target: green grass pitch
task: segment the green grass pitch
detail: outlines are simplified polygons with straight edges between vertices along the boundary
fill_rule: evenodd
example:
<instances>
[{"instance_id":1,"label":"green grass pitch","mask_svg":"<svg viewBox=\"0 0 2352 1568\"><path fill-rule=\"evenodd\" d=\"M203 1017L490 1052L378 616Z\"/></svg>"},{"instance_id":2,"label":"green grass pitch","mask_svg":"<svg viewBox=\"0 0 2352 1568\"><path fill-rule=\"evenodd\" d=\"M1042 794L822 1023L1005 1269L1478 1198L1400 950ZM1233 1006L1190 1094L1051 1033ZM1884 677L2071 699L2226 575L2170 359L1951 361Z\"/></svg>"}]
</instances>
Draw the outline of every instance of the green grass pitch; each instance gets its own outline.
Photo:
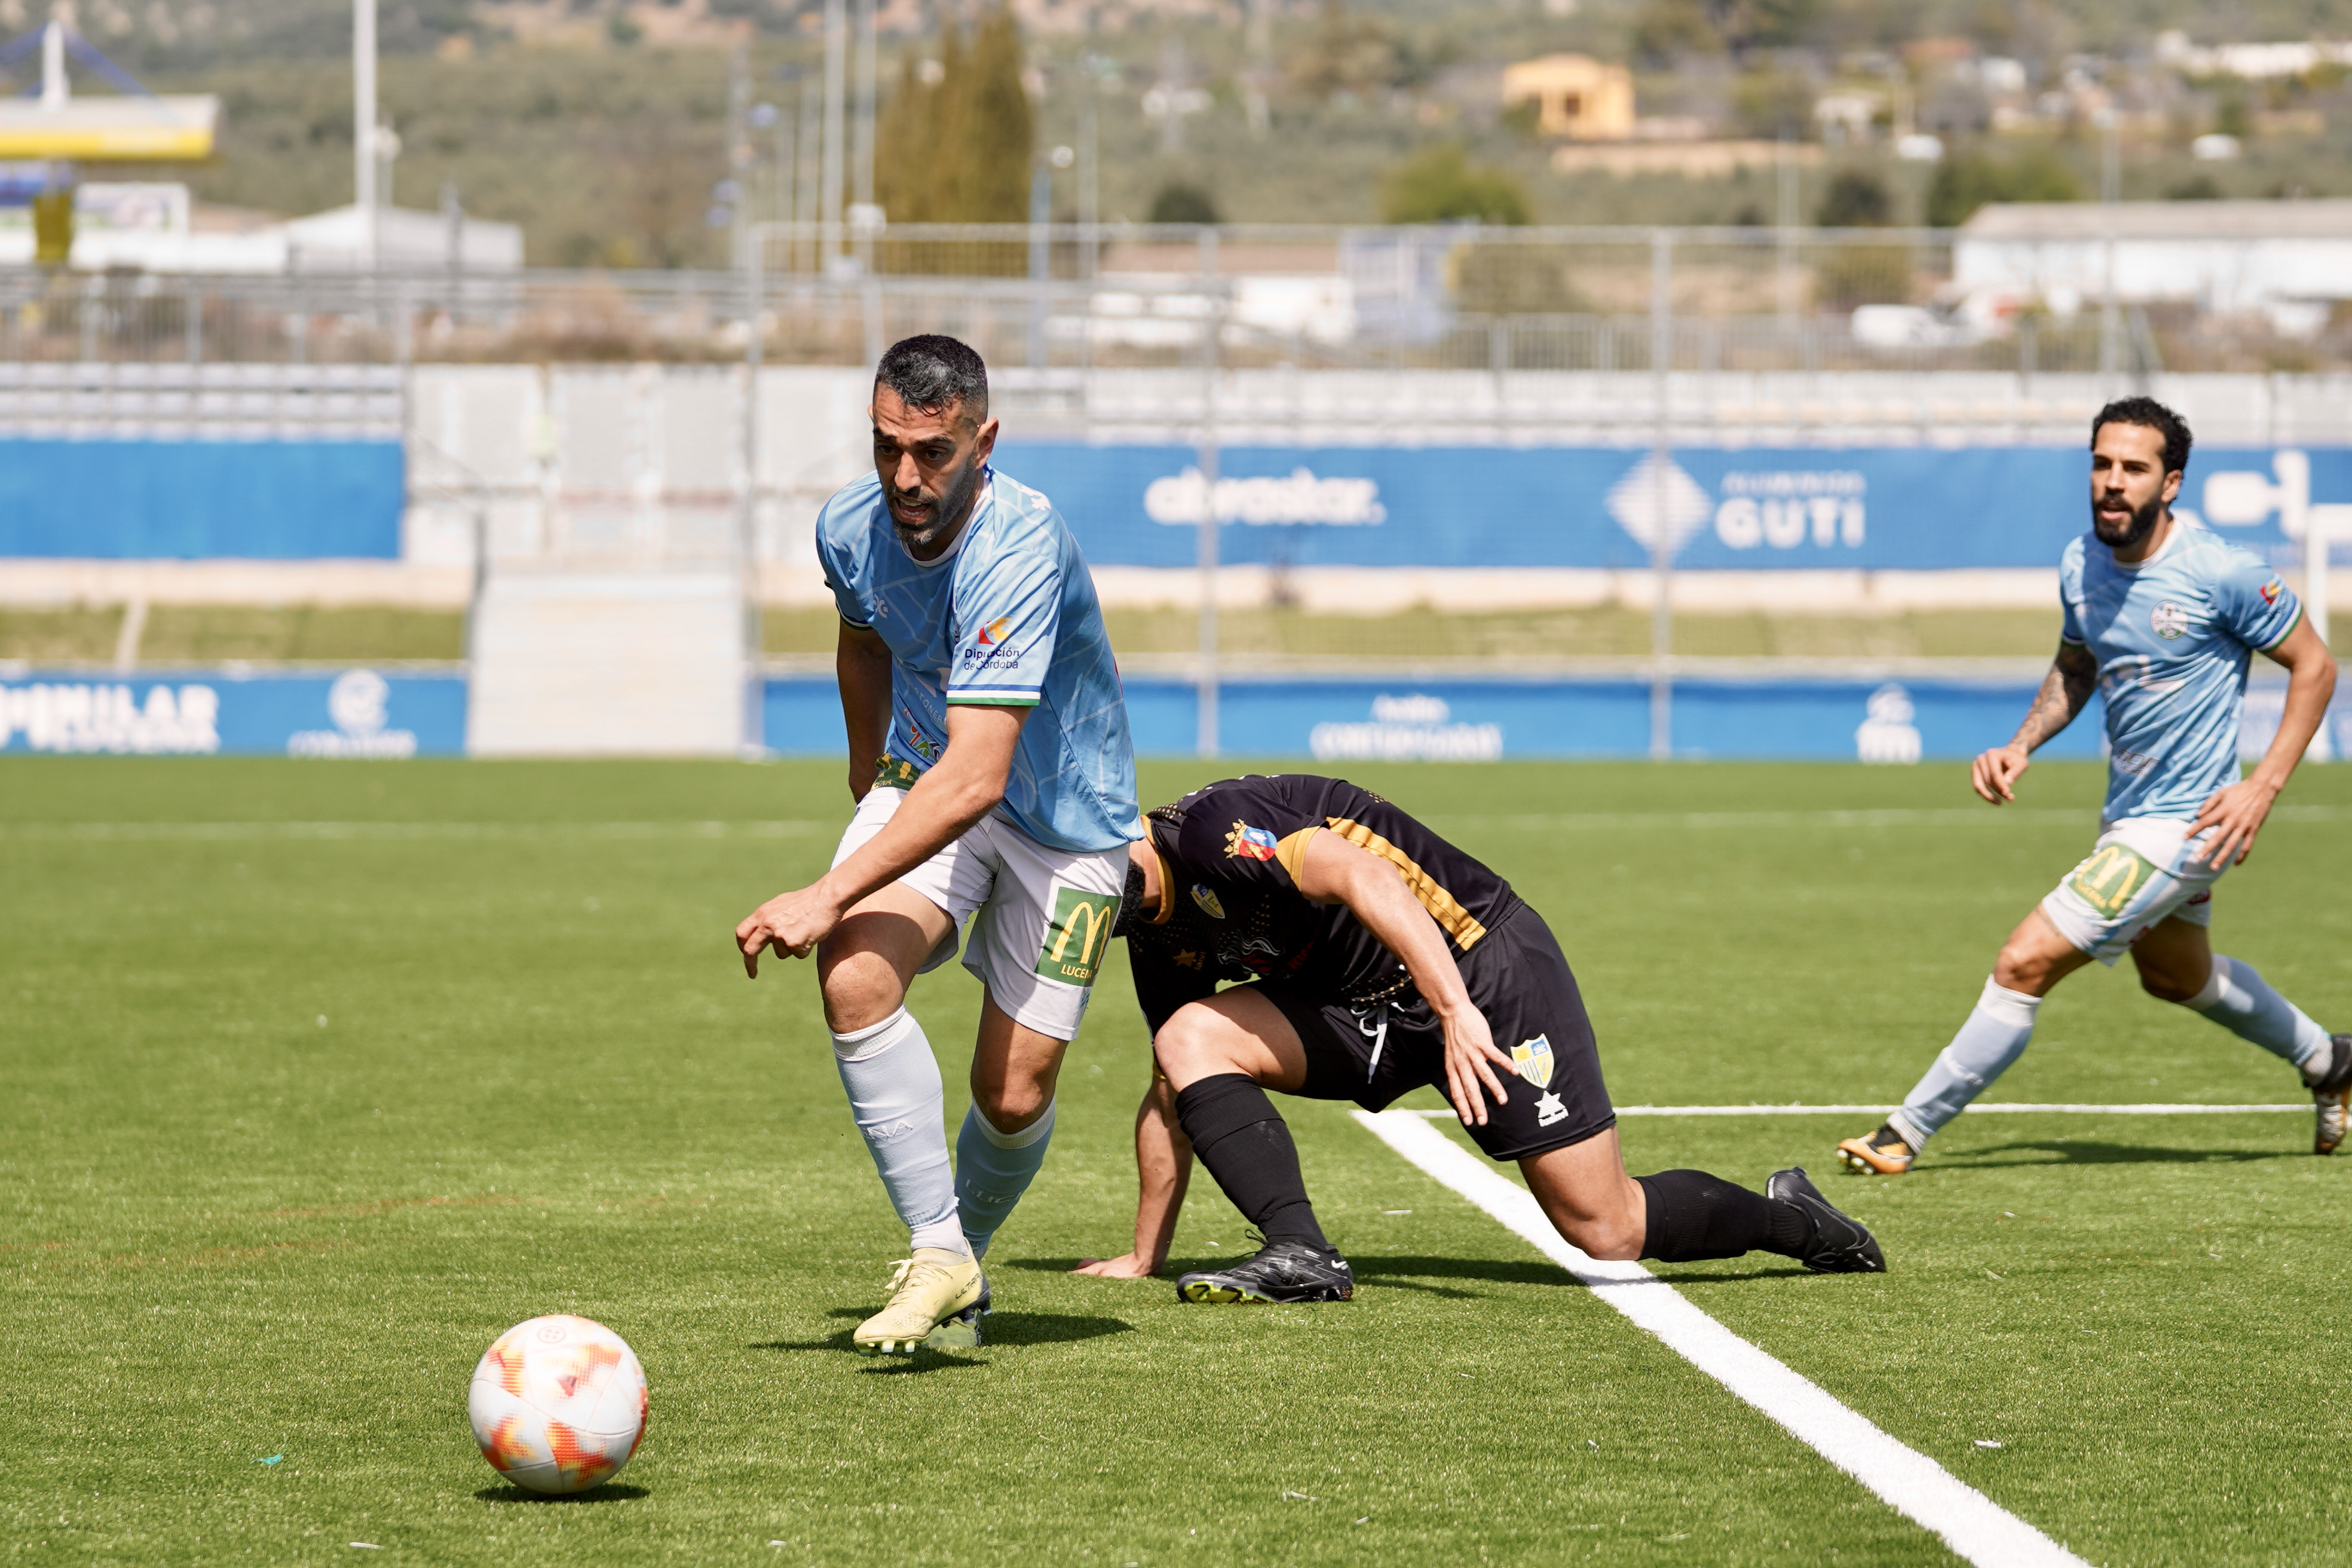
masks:
<instances>
[{"instance_id":1,"label":"green grass pitch","mask_svg":"<svg viewBox=\"0 0 2352 1568\"><path fill-rule=\"evenodd\" d=\"M748 984L727 942L744 911L822 869L847 807L839 765L349 763L35 758L0 761L0 1553L14 1562L327 1562L374 1542L388 1561L1180 1563L1944 1563L1943 1548L1327 1106L1286 1101L1328 1226L1359 1269L1352 1304L1254 1310L1181 1307L1168 1285L1072 1279L1073 1260L1124 1248L1133 1197L1129 1125L1148 1058L1120 959L1068 1061L1054 1154L992 1258L999 1308L985 1351L877 1364L845 1350L902 1242L843 1107L806 968L777 963ZM1665 1269L1701 1307L2095 1563L2344 1562L2349 1159L2311 1159L2307 1117L1985 1116L1960 1121L1916 1175L1885 1184L1833 1176L1830 1148L1856 1118L1629 1119L1622 1135L1634 1171L1697 1164L1749 1184L1800 1162L1881 1234L1891 1274L1814 1279L1769 1258ZM1499 867L1557 927L1587 994L1619 1103L1891 1102L1968 1009L2002 934L2087 846L2100 782L2092 768L2037 768L2016 813L1974 806L1959 768L1507 766L1354 771ZM632 1341L652 1378L649 1436L621 1482L576 1502L530 1501L495 1480L468 1441L463 1397L474 1359L511 1321L556 1310L593 1315ZM2284 1065L2133 986L2127 966L2068 981L2002 1100L2286 1101L2300 1094ZM2352 1020L2352 769L2311 768L2217 900L2216 938L2323 1020ZM956 966L916 988L958 1115L978 986ZM1176 1242L1180 1262L1234 1256L1241 1221L1201 1178ZM1149 766L1155 801L1229 769Z\"/></svg>"}]
</instances>

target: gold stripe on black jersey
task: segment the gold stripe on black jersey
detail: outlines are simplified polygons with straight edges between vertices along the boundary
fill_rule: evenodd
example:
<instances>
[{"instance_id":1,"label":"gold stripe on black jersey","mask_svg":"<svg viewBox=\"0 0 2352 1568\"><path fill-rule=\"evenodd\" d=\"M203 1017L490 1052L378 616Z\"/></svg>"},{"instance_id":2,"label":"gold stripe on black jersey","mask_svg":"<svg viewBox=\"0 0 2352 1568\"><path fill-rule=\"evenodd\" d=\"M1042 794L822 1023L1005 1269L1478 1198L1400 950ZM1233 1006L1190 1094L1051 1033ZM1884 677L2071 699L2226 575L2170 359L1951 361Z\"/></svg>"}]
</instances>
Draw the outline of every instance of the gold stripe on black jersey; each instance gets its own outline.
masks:
<instances>
[{"instance_id":1,"label":"gold stripe on black jersey","mask_svg":"<svg viewBox=\"0 0 2352 1568\"><path fill-rule=\"evenodd\" d=\"M1458 900L1402 850L1365 825L1343 817L1326 818L1330 829L1343 838L1396 865L1404 881L1431 917L1453 938L1458 949L1466 952L1486 934L1486 928Z\"/></svg>"}]
</instances>

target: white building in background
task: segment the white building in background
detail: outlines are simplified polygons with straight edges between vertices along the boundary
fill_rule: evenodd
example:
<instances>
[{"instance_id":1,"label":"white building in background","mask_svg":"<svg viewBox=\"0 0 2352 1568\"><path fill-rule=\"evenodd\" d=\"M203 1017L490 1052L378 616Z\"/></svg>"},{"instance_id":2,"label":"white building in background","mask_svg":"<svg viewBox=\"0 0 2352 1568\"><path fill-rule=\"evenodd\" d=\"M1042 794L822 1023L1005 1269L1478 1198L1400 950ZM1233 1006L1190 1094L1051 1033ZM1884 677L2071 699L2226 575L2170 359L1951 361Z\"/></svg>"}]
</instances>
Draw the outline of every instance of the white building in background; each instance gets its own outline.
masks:
<instances>
[{"instance_id":1,"label":"white building in background","mask_svg":"<svg viewBox=\"0 0 2352 1568\"><path fill-rule=\"evenodd\" d=\"M2215 201L1989 205L1960 228L1954 250L1954 291L1972 300L2005 300L2016 306L2039 301L2062 316L2111 296L2131 304L2182 303L2219 315L2261 315L2289 336L2317 332L2337 302L2352 300L2352 199L2291 201Z\"/></svg>"},{"instance_id":2,"label":"white building in background","mask_svg":"<svg viewBox=\"0 0 2352 1568\"><path fill-rule=\"evenodd\" d=\"M184 184L87 182L76 188L76 230L71 265L78 270L127 269L163 273L255 274L352 271L360 264L362 213L353 205L288 221L251 214L241 221L217 221L220 214L193 205ZM519 225L390 207L376 214L383 268L393 271L513 272L523 264L523 233ZM27 206L0 206L0 267L30 267L34 257L34 236Z\"/></svg>"}]
</instances>

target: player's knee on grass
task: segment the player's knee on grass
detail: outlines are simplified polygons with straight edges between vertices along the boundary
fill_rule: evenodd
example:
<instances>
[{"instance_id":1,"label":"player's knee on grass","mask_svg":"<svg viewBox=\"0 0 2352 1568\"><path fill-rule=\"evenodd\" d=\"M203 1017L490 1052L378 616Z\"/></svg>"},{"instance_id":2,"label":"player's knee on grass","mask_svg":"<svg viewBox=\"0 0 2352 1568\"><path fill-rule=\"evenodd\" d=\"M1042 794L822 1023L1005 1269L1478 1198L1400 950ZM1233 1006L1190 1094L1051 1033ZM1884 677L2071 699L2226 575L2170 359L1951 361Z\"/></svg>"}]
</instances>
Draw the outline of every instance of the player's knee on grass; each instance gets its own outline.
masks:
<instances>
[{"instance_id":1,"label":"player's knee on grass","mask_svg":"<svg viewBox=\"0 0 2352 1568\"><path fill-rule=\"evenodd\" d=\"M817 956L821 993L829 1027L837 1035L868 1027L895 1013L904 1002L905 987L895 967L883 955L856 944L828 940L820 945Z\"/></svg>"},{"instance_id":2,"label":"player's knee on grass","mask_svg":"<svg viewBox=\"0 0 2352 1568\"><path fill-rule=\"evenodd\" d=\"M1555 1226L1567 1240L1595 1259L1630 1261L1638 1258L1643 1253L1643 1227L1628 1213L1620 1212L1603 1215L1553 1215Z\"/></svg>"},{"instance_id":3,"label":"player's knee on grass","mask_svg":"<svg viewBox=\"0 0 2352 1568\"><path fill-rule=\"evenodd\" d=\"M2038 923L2030 921L2005 942L1998 956L1992 976L1997 985L2034 997L2044 994L2080 958L2078 952L2053 929L2036 929Z\"/></svg>"},{"instance_id":4,"label":"player's knee on grass","mask_svg":"<svg viewBox=\"0 0 2352 1568\"><path fill-rule=\"evenodd\" d=\"M2186 1005L2200 994L2210 975L2210 963L2207 974L2196 976L2196 984L2188 984L2186 978L2176 971L2159 967L2141 966L2138 971L2140 984L2146 993L2158 1000L2178 1005Z\"/></svg>"},{"instance_id":5,"label":"player's knee on grass","mask_svg":"<svg viewBox=\"0 0 2352 1568\"><path fill-rule=\"evenodd\" d=\"M1154 1036L1154 1055L1160 1071L1171 1085L1188 1085L1206 1077L1236 1070L1220 1047L1218 1019L1205 1009L1188 1007L1180 1008Z\"/></svg>"},{"instance_id":6,"label":"player's knee on grass","mask_svg":"<svg viewBox=\"0 0 2352 1568\"><path fill-rule=\"evenodd\" d=\"M1054 1104L1054 1086L1049 1082L1040 1082L1024 1075L1001 1080L983 1079L976 1066L971 1085L973 1105L994 1131L1008 1136L1029 1127Z\"/></svg>"}]
</instances>

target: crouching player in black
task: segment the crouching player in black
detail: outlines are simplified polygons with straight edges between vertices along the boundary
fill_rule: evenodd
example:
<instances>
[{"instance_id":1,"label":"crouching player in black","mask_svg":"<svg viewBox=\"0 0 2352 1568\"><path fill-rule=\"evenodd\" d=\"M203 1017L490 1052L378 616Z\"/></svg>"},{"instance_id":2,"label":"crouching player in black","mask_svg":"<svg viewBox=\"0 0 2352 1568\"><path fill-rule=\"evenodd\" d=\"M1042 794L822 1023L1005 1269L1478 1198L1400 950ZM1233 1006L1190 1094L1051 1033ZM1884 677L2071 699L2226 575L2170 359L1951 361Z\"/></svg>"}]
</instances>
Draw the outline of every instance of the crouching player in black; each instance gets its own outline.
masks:
<instances>
[{"instance_id":1,"label":"crouching player in black","mask_svg":"<svg viewBox=\"0 0 2352 1568\"><path fill-rule=\"evenodd\" d=\"M1867 1230L1827 1204L1800 1168L1774 1173L1764 1196L1698 1170L1627 1177L1589 1022L1569 965L1547 925L1498 876L1380 796L1343 781L1303 774L1226 780L1148 813L1149 837L1133 845L1118 923L1155 1048L1156 1070L1137 1122L1142 1187L1133 1253L1082 1268L1105 1277L1148 1277L1163 1264L1192 1153L1265 1239L1257 1255L1231 1268L1181 1276L1179 1297L1196 1303L1349 1300L1352 1272L1317 1224L1292 1139L1265 1089L1381 1109L1423 1084L1442 1089L1475 1142L1494 1160L1518 1162L1528 1186L1563 1237L1596 1258L1688 1261L1769 1250L1820 1272L1883 1272L1883 1254ZM1257 982L1218 990L1220 979Z\"/></svg>"}]
</instances>

